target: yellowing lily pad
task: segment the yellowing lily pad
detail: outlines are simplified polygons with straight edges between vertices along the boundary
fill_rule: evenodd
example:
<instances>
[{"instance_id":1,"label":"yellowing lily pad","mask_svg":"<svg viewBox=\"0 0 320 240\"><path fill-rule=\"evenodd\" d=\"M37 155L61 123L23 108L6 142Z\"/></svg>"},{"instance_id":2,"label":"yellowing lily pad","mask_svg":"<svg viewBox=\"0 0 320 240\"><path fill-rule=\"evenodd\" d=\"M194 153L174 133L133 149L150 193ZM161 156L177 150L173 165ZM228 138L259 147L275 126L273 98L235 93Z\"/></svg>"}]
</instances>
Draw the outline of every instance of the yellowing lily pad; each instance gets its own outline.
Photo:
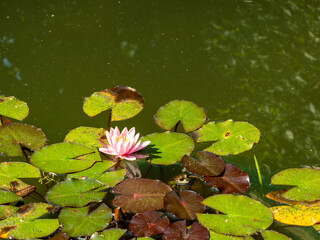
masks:
<instances>
[{"instance_id":1,"label":"yellowing lily pad","mask_svg":"<svg viewBox=\"0 0 320 240\"><path fill-rule=\"evenodd\" d=\"M259 141L260 137L260 131L254 126L246 122L235 122L232 120L226 120L228 121L215 123L216 122L210 122L194 132L194 136L197 142L214 142L211 146L204 150L212 152L218 155L222 155L237 154L249 150Z\"/></svg>"},{"instance_id":2,"label":"yellowing lily pad","mask_svg":"<svg viewBox=\"0 0 320 240\"><path fill-rule=\"evenodd\" d=\"M12 124L7 124L0 127L0 153L3 153L9 156L22 156L22 146L33 151L39 149L44 146L46 142L46 138L44 134L40 129L30 125L18 123L10 123Z\"/></svg>"},{"instance_id":3,"label":"yellowing lily pad","mask_svg":"<svg viewBox=\"0 0 320 240\"><path fill-rule=\"evenodd\" d=\"M26 103L17 99L16 98L12 96L10 97L6 97L0 96L0 115L3 116L15 119L20 120L20 121L27 117L29 113L29 109Z\"/></svg>"},{"instance_id":4,"label":"yellowing lily pad","mask_svg":"<svg viewBox=\"0 0 320 240\"><path fill-rule=\"evenodd\" d=\"M183 126L184 130L187 132L195 130L202 126L206 120L206 115L203 109L192 102L180 100L174 100L163 106L159 108L156 114L155 119L156 124L162 128L166 130L172 130L180 121Z\"/></svg>"}]
</instances>

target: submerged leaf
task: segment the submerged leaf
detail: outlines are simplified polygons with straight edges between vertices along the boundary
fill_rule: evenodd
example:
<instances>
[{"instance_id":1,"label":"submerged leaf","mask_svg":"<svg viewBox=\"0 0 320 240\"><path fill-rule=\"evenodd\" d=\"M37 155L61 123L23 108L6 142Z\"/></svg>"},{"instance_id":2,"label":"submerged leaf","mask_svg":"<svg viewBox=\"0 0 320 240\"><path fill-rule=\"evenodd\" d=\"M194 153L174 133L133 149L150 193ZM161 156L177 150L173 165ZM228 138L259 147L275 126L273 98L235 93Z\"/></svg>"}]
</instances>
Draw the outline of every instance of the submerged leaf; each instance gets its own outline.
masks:
<instances>
[{"instance_id":1,"label":"submerged leaf","mask_svg":"<svg viewBox=\"0 0 320 240\"><path fill-rule=\"evenodd\" d=\"M202 203L214 209L218 210L222 214L197 214L198 221L204 226L215 232L223 234L229 234L237 236L241 236L250 235L258 231L264 230L270 226L273 222L273 218L272 214L269 209L260 202L241 195L221 194L206 198Z\"/></svg>"},{"instance_id":2,"label":"submerged leaf","mask_svg":"<svg viewBox=\"0 0 320 240\"><path fill-rule=\"evenodd\" d=\"M121 182L114 187L112 191L117 194L113 200L113 204L120 207L125 210L129 211L138 212L143 212L147 211L156 210L163 208L163 199L166 194L171 191L171 188L167 185L157 180L138 178L134 179L128 179Z\"/></svg>"},{"instance_id":3,"label":"submerged leaf","mask_svg":"<svg viewBox=\"0 0 320 240\"><path fill-rule=\"evenodd\" d=\"M101 230L107 227L112 218L112 213L110 209L103 203L100 206L92 211L90 211L90 207L74 208L63 208L59 215L59 219L62 225L62 230L70 236L72 237L83 236L89 236L96 232Z\"/></svg>"},{"instance_id":4,"label":"submerged leaf","mask_svg":"<svg viewBox=\"0 0 320 240\"><path fill-rule=\"evenodd\" d=\"M0 96L0 115L3 116L15 119L20 120L20 121L27 117L29 113L29 109L26 103L17 99L16 98L12 96L10 97L6 97Z\"/></svg>"},{"instance_id":5,"label":"submerged leaf","mask_svg":"<svg viewBox=\"0 0 320 240\"><path fill-rule=\"evenodd\" d=\"M232 120L226 120L228 121L215 123L216 122L210 122L201 127L201 128L193 133L197 142L203 142L214 141L213 145L204 150L209 151L214 153L218 155L222 155L237 154L249 150L259 141L260 137L260 131L254 126L246 122L235 122Z\"/></svg>"},{"instance_id":6,"label":"submerged leaf","mask_svg":"<svg viewBox=\"0 0 320 240\"><path fill-rule=\"evenodd\" d=\"M156 152L149 157L152 158L152 164L163 165L168 165L173 164L181 160L181 159L185 154L189 155L193 151L194 147L194 143L193 139L188 136L184 134L172 132L166 132L162 133L156 133L150 134L141 138L141 141L152 141L146 149L150 149L151 150L156 149Z\"/></svg>"},{"instance_id":7,"label":"submerged leaf","mask_svg":"<svg viewBox=\"0 0 320 240\"><path fill-rule=\"evenodd\" d=\"M170 225L169 226L165 231L162 238L164 240L175 240L179 239L190 240L209 240L209 233L207 229L197 222L193 223L190 228L186 228L186 221L184 220L182 221L178 221Z\"/></svg>"},{"instance_id":8,"label":"submerged leaf","mask_svg":"<svg viewBox=\"0 0 320 240\"><path fill-rule=\"evenodd\" d=\"M0 127L0 153L3 153L9 156L22 156L22 146L33 151L39 149L44 146L46 142L46 138L44 134L40 129L30 125L18 123L10 123L12 124L7 124Z\"/></svg>"},{"instance_id":9,"label":"submerged leaf","mask_svg":"<svg viewBox=\"0 0 320 240\"><path fill-rule=\"evenodd\" d=\"M195 130L202 126L206 120L206 115L203 109L193 103L188 101L178 100L174 100L163 106L159 108L156 114L155 119L156 124L162 128L166 130L172 130L180 121L183 126L184 130L187 132Z\"/></svg>"}]
</instances>

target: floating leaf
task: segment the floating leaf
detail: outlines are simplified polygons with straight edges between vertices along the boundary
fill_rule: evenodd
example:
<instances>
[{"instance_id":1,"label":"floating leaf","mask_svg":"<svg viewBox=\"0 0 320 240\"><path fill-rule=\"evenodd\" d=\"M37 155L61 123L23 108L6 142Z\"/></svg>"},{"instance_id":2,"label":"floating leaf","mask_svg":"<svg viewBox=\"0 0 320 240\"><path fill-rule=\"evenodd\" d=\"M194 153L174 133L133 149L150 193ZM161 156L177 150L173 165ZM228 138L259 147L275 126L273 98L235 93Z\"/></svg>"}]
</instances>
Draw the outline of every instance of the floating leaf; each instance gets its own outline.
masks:
<instances>
[{"instance_id":1,"label":"floating leaf","mask_svg":"<svg viewBox=\"0 0 320 240\"><path fill-rule=\"evenodd\" d=\"M312 226L316 231L320 232L320 224L316 224Z\"/></svg>"},{"instance_id":2,"label":"floating leaf","mask_svg":"<svg viewBox=\"0 0 320 240\"><path fill-rule=\"evenodd\" d=\"M16 98L12 96L10 97L6 97L0 96L0 115L11 118L16 119L21 121L22 120L27 117L29 113L29 109L26 103L17 99Z\"/></svg>"},{"instance_id":3,"label":"floating leaf","mask_svg":"<svg viewBox=\"0 0 320 240\"><path fill-rule=\"evenodd\" d=\"M260 135L260 131L254 126L246 122L235 122L232 120L226 120L228 121L218 123L212 122L207 123L198 130L193 133L197 142L201 142L214 141L213 145L204 150L209 151L214 153L218 155L222 155L237 154L251 149L255 143L259 142Z\"/></svg>"},{"instance_id":4,"label":"floating leaf","mask_svg":"<svg viewBox=\"0 0 320 240\"><path fill-rule=\"evenodd\" d=\"M226 167L224 172L222 176L216 177L204 177L205 182L211 187L213 187L218 188L221 193L240 193L244 194L249 188L250 186L250 182L249 177L247 173L241 170L236 166L232 164L226 164Z\"/></svg>"},{"instance_id":5,"label":"floating leaf","mask_svg":"<svg viewBox=\"0 0 320 240\"><path fill-rule=\"evenodd\" d=\"M11 216L14 213L19 209L19 207L8 205L0 205L0 218L1 220Z\"/></svg>"},{"instance_id":6,"label":"floating leaf","mask_svg":"<svg viewBox=\"0 0 320 240\"><path fill-rule=\"evenodd\" d=\"M193 139L188 136L184 134L172 132L166 132L162 133L156 133L150 134L141 138L141 141L152 141L147 148L153 147L158 151L149 157L153 158L152 162L153 164L164 165L168 165L173 164L180 160L185 154L189 154L193 151L194 147L194 143Z\"/></svg>"},{"instance_id":7,"label":"floating leaf","mask_svg":"<svg viewBox=\"0 0 320 240\"><path fill-rule=\"evenodd\" d=\"M128 179L123 181L116 185L113 189L113 193L120 194L116 195L113 201L113 204L120 207L125 210L129 211L138 212L143 212L147 211L156 210L163 208L163 199L166 194L172 190L169 186L157 180L138 178L134 179Z\"/></svg>"},{"instance_id":8,"label":"floating leaf","mask_svg":"<svg viewBox=\"0 0 320 240\"><path fill-rule=\"evenodd\" d=\"M19 210L4 220L0 221L0 238L19 239L39 238L44 237L52 233L59 228L59 221L56 219L48 219L38 218L49 212L53 209L53 206L43 203L32 203L21 206Z\"/></svg>"},{"instance_id":9,"label":"floating leaf","mask_svg":"<svg viewBox=\"0 0 320 240\"><path fill-rule=\"evenodd\" d=\"M320 202L320 200L312 201L296 201L287 199L283 197L283 194L289 190L290 189L281 189L279 190L278 190L265 194L266 197L275 201L283 203L290 205L302 204L307 205L312 205L318 203L316 202Z\"/></svg>"},{"instance_id":10,"label":"floating leaf","mask_svg":"<svg viewBox=\"0 0 320 240\"><path fill-rule=\"evenodd\" d=\"M155 234L159 234L163 233L170 223L170 222L167 216L162 217L163 214L160 212L153 211L150 211L146 212L137 214L133 217L132 218L129 224L129 231L133 233L133 235L137 237L142 236L146 236L144 237L150 236Z\"/></svg>"},{"instance_id":11,"label":"floating leaf","mask_svg":"<svg viewBox=\"0 0 320 240\"><path fill-rule=\"evenodd\" d=\"M107 192L100 192L94 191L102 186L102 184L92 179L69 179L57 184L50 189L46 194L46 198L48 202L62 206L70 206L81 207L91 202L96 202L102 200L106 193Z\"/></svg>"},{"instance_id":12,"label":"floating leaf","mask_svg":"<svg viewBox=\"0 0 320 240\"><path fill-rule=\"evenodd\" d=\"M95 92L89 97L85 98L83 109L86 114L91 117L109 109L112 109L112 116L111 121L117 121L126 119L131 118L139 113L143 108L144 104L144 100L140 93L134 89L129 87L117 86L118 87L102 90L104 91Z\"/></svg>"},{"instance_id":13,"label":"floating leaf","mask_svg":"<svg viewBox=\"0 0 320 240\"><path fill-rule=\"evenodd\" d=\"M202 126L206 120L206 115L203 109L192 102L180 100L174 100L163 106L159 108L156 114L155 119L156 124L162 128L166 130L170 130L178 124L178 122L181 122L185 131L187 132L195 130Z\"/></svg>"},{"instance_id":14,"label":"floating leaf","mask_svg":"<svg viewBox=\"0 0 320 240\"><path fill-rule=\"evenodd\" d=\"M210 230L209 229L210 236L210 240L238 240L253 239L251 238L239 237L227 235L216 233Z\"/></svg>"},{"instance_id":15,"label":"floating leaf","mask_svg":"<svg viewBox=\"0 0 320 240\"><path fill-rule=\"evenodd\" d=\"M40 129L33 126L19 123L10 123L12 124L7 124L0 127L0 153L3 153L9 156L22 156L22 146L33 151L39 149L44 146L46 142L46 138L44 134Z\"/></svg>"},{"instance_id":16,"label":"floating leaf","mask_svg":"<svg viewBox=\"0 0 320 240\"><path fill-rule=\"evenodd\" d=\"M195 212L196 213L203 213L205 210L205 206L200 202L204 200L203 199L200 195L192 191L186 190L179 190L178 194L174 191L169 192L164 198L164 204L166 211L167 211L173 214L177 217L181 219L191 220L195 220L196 218Z\"/></svg>"},{"instance_id":17,"label":"floating leaf","mask_svg":"<svg viewBox=\"0 0 320 240\"><path fill-rule=\"evenodd\" d=\"M290 200L299 201L314 201L320 199L320 170L309 168L293 168L291 169L287 169L277 173L271 178L271 184L296 186L282 194L282 198L283 197Z\"/></svg>"},{"instance_id":18,"label":"floating leaf","mask_svg":"<svg viewBox=\"0 0 320 240\"><path fill-rule=\"evenodd\" d=\"M112 213L110 209L103 203L99 207L90 212L90 207L74 208L63 208L59 215L59 219L62 225L62 230L70 236L72 237L83 236L89 236L96 232L101 230L107 227L112 218Z\"/></svg>"},{"instance_id":19,"label":"floating leaf","mask_svg":"<svg viewBox=\"0 0 320 240\"><path fill-rule=\"evenodd\" d=\"M299 205L287 206L283 206L271 207L270 209L273 213L274 219L280 222L291 225L307 226L311 226L315 224L320 222L320 204L312 206Z\"/></svg>"},{"instance_id":20,"label":"floating leaf","mask_svg":"<svg viewBox=\"0 0 320 240\"><path fill-rule=\"evenodd\" d=\"M83 145L72 143L58 143L51 145L47 146L37 151L32 155L30 160L32 164L36 166L42 170L46 172L52 172L61 174L64 173L76 172L84 170L92 166L95 161L101 161L100 157L98 158L94 151L90 148Z\"/></svg>"},{"instance_id":21,"label":"floating leaf","mask_svg":"<svg viewBox=\"0 0 320 240\"><path fill-rule=\"evenodd\" d=\"M63 233L60 229L54 236L48 239L49 240L68 240L70 237L65 233Z\"/></svg>"},{"instance_id":22,"label":"floating leaf","mask_svg":"<svg viewBox=\"0 0 320 240\"><path fill-rule=\"evenodd\" d=\"M190 240L209 240L209 233L207 229L201 225L199 223L195 222L191 225L190 229L187 229L186 225L186 221L185 220L183 221L178 221L170 225L169 226L165 231L162 238L164 240L175 240L179 239Z\"/></svg>"},{"instance_id":23,"label":"floating leaf","mask_svg":"<svg viewBox=\"0 0 320 240\"><path fill-rule=\"evenodd\" d=\"M19 191L27 188L31 185L29 185L18 179L21 178L40 178L41 176L39 169L38 169L30 164L22 162L2 162L4 163L0 163L0 187L2 190Z\"/></svg>"},{"instance_id":24,"label":"floating leaf","mask_svg":"<svg viewBox=\"0 0 320 240\"><path fill-rule=\"evenodd\" d=\"M198 159L195 159L185 154L181 160L182 165L190 172L197 175L202 176L217 176L221 174L224 170L226 165L223 159L219 156L213 153L205 151L200 151L196 153L196 155Z\"/></svg>"},{"instance_id":25,"label":"floating leaf","mask_svg":"<svg viewBox=\"0 0 320 240\"><path fill-rule=\"evenodd\" d=\"M223 234L229 234L237 236L241 236L250 235L257 231L265 230L267 228L272 224L273 220L273 216L269 209L260 202L249 198L245 196L237 195L225 194L221 194L206 198L202 203L212 208L217 210L223 214L197 214L198 221L204 226L215 232Z\"/></svg>"},{"instance_id":26,"label":"floating leaf","mask_svg":"<svg viewBox=\"0 0 320 240\"><path fill-rule=\"evenodd\" d=\"M261 232L262 237L263 235L264 240L292 240L292 239L278 232L270 230L265 231Z\"/></svg>"},{"instance_id":27,"label":"floating leaf","mask_svg":"<svg viewBox=\"0 0 320 240\"><path fill-rule=\"evenodd\" d=\"M0 190L0 204L2 204L14 202L21 200L21 197L10 191L6 191Z\"/></svg>"},{"instance_id":28,"label":"floating leaf","mask_svg":"<svg viewBox=\"0 0 320 240\"><path fill-rule=\"evenodd\" d=\"M91 236L90 240L119 240L123 234L127 231L126 229L112 228L99 233L95 233Z\"/></svg>"}]
</instances>

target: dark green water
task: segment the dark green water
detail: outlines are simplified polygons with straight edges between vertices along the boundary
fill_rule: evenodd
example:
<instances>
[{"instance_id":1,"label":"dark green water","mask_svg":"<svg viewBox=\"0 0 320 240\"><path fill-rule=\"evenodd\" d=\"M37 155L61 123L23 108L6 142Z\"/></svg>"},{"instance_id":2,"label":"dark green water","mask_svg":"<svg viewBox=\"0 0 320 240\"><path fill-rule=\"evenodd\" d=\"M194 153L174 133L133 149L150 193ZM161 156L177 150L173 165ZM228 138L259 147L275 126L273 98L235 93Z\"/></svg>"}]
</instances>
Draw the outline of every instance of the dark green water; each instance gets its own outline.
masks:
<instances>
[{"instance_id":1,"label":"dark green water","mask_svg":"<svg viewBox=\"0 0 320 240\"><path fill-rule=\"evenodd\" d=\"M253 0L181 1L70 1L0 0L0 94L7 96L13 95L27 102L30 108L30 114L25 122L41 128L46 133L49 144L62 141L69 130L79 126L106 127L106 115L89 118L82 110L83 97L88 96L94 91L125 84L137 89L145 98L145 109L135 118L114 124L120 126L136 127L143 135L162 130L153 122L153 116L160 106L174 99L190 100L205 108L210 120L221 121L231 119L250 122L260 129L262 134L260 142L249 152L226 158L250 172L252 179L256 179L253 154L257 155L266 186L275 172L290 167L319 166L320 126L320 77L320 47L320 0L300 1L257 1Z\"/></svg>"}]
</instances>

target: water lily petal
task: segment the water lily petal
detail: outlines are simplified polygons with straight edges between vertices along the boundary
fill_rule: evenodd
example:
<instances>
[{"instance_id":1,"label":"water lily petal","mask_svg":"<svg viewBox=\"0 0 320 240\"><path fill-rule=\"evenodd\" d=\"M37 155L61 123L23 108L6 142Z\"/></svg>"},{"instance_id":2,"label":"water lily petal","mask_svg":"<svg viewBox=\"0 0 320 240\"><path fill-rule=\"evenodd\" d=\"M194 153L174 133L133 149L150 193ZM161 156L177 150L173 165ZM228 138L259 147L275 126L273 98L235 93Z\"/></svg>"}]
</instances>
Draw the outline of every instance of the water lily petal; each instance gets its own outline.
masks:
<instances>
[{"instance_id":1,"label":"water lily petal","mask_svg":"<svg viewBox=\"0 0 320 240\"><path fill-rule=\"evenodd\" d=\"M121 157L129 161L133 161L136 160L136 157L132 155L125 155Z\"/></svg>"},{"instance_id":2,"label":"water lily petal","mask_svg":"<svg viewBox=\"0 0 320 240\"><path fill-rule=\"evenodd\" d=\"M120 137L125 138L123 139L127 139L128 133L128 131L126 127L122 130Z\"/></svg>"},{"instance_id":3,"label":"water lily petal","mask_svg":"<svg viewBox=\"0 0 320 240\"><path fill-rule=\"evenodd\" d=\"M133 154L129 154L131 155L137 158L137 159L140 158L147 158L148 156L149 155L139 154L135 153Z\"/></svg>"},{"instance_id":4,"label":"water lily petal","mask_svg":"<svg viewBox=\"0 0 320 240\"><path fill-rule=\"evenodd\" d=\"M99 151L110 155L116 155L117 154L113 149L105 148L99 148Z\"/></svg>"},{"instance_id":5,"label":"water lily petal","mask_svg":"<svg viewBox=\"0 0 320 240\"><path fill-rule=\"evenodd\" d=\"M135 127L133 127L129 130L128 135L128 137L131 139L133 139L135 134Z\"/></svg>"},{"instance_id":6,"label":"water lily petal","mask_svg":"<svg viewBox=\"0 0 320 240\"><path fill-rule=\"evenodd\" d=\"M130 150L129 154L130 154L137 151L141 150L141 149L146 147L146 146L150 144L150 141L141 142L141 140Z\"/></svg>"},{"instance_id":7,"label":"water lily petal","mask_svg":"<svg viewBox=\"0 0 320 240\"><path fill-rule=\"evenodd\" d=\"M120 132L118 128L119 127L115 127L115 129L113 135L116 135L114 136L119 137L120 136Z\"/></svg>"}]
</instances>

